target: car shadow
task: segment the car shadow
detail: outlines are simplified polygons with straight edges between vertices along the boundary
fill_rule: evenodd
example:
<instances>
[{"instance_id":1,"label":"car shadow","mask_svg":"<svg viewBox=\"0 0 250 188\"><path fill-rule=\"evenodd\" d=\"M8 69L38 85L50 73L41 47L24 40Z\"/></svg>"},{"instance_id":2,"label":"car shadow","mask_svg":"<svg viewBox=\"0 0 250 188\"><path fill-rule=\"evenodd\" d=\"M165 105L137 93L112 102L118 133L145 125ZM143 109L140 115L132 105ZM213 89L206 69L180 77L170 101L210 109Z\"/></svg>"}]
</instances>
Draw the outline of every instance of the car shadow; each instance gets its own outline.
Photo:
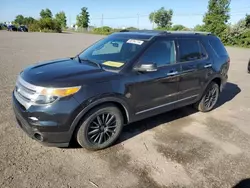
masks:
<instances>
[{"instance_id":1,"label":"car shadow","mask_svg":"<svg viewBox=\"0 0 250 188\"><path fill-rule=\"evenodd\" d=\"M242 180L234 186L231 188L250 188L250 179L246 179Z\"/></svg>"},{"instance_id":2,"label":"car shadow","mask_svg":"<svg viewBox=\"0 0 250 188\"><path fill-rule=\"evenodd\" d=\"M158 126L162 124L164 124L183 118L188 116L197 112L198 111L190 106L186 106L188 107L185 107L177 109L158 115L152 117L133 123L126 125L123 129L122 135L121 135L116 143L117 144L121 143L133 137L153 128Z\"/></svg>"},{"instance_id":3,"label":"car shadow","mask_svg":"<svg viewBox=\"0 0 250 188\"><path fill-rule=\"evenodd\" d=\"M228 82L225 87L221 94L220 95L219 99L216 106L214 107L217 108L221 106L227 102L231 101L233 98L241 92L241 89L237 86L239 85L229 82Z\"/></svg>"},{"instance_id":4,"label":"car shadow","mask_svg":"<svg viewBox=\"0 0 250 188\"><path fill-rule=\"evenodd\" d=\"M184 107L168 112L149 118L133 123L130 124L124 127L122 135L120 137L116 143L117 144L118 144L124 141L153 128L166 123L183 118L198 112L198 111L191 106L186 106L188 107ZM218 102L215 108L217 108L230 101L238 94L242 91L241 90L238 86L239 85L229 82L228 82L225 87L221 94Z\"/></svg>"},{"instance_id":5,"label":"car shadow","mask_svg":"<svg viewBox=\"0 0 250 188\"><path fill-rule=\"evenodd\" d=\"M149 118L133 123L126 125L123 129L123 131L121 135L114 145L121 143L133 137L153 128L166 123L183 118L198 112L198 111L191 106L186 106L188 107L184 107L177 109L158 115ZM217 108L230 101L239 93L241 92L241 89L236 84L229 82L228 82L220 96L219 100L215 108ZM80 148L80 147L76 142L72 140L70 144L69 148L73 149L76 148Z\"/></svg>"}]
</instances>

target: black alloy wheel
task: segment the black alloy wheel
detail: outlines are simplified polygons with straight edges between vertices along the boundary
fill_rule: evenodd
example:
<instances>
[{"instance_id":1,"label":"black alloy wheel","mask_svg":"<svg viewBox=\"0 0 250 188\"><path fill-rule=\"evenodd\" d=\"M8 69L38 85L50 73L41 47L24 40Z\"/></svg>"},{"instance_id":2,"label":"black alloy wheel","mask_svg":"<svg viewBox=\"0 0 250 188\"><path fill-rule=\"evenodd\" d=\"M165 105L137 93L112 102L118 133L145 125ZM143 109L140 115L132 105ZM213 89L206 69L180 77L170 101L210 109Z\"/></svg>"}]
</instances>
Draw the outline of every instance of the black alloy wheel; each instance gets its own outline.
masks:
<instances>
[{"instance_id":1,"label":"black alloy wheel","mask_svg":"<svg viewBox=\"0 0 250 188\"><path fill-rule=\"evenodd\" d=\"M219 94L219 90L216 84L214 84L207 92L204 97L204 105L207 110L211 110L215 105L217 101Z\"/></svg>"},{"instance_id":2,"label":"black alloy wheel","mask_svg":"<svg viewBox=\"0 0 250 188\"><path fill-rule=\"evenodd\" d=\"M195 105L195 106L199 111L203 112L207 112L212 110L215 106L218 100L220 92L218 83L212 82L208 85L208 86L203 95L203 96L200 101L198 101Z\"/></svg>"},{"instance_id":3,"label":"black alloy wheel","mask_svg":"<svg viewBox=\"0 0 250 188\"><path fill-rule=\"evenodd\" d=\"M104 114L97 115L95 119L91 122L87 132L88 132L88 139L91 143L96 144L102 144L110 139L114 134L117 126L116 119L115 115L114 115L110 113L102 113Z\"/></svg>"},{"instance_id":4,"label":"black alloy wheel","mask_svg":"<svg viewBox=\"0 0 250 188\"><path fill-rule=\"evenodd\" d=\"M96 150L103 149L113 144L117 139L121 133L123 126L123 120L124 118L120 110L114 105L110 104L106 104L97 107L93 109L83 118L82 122L78 128L76 134L76 138L79 144L83 147L90 150Z\"/></svg>"}]
</instances>

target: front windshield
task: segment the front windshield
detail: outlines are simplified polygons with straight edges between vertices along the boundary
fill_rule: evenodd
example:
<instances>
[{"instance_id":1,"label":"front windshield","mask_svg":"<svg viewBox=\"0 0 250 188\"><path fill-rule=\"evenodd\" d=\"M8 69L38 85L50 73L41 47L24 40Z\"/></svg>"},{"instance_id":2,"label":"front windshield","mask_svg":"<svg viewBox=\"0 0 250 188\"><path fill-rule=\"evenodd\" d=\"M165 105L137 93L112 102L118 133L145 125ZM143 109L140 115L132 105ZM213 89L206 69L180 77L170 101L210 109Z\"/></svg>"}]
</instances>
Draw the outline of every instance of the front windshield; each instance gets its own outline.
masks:
<instances>
[{"instance_id":1,"label":"front windshield","mask_svg":"<svg viewBox=\"0 0 250 188\"><path fill-rule=\"evenodd\" d=\"M138 39L132 39L110 36L106 38L99 41L84 51L79 55L79 59L82 60L86 60L94 62L106 67L113 68L117 69L122 67L134 57L138 54L138 52L142 49L146 42L142 40Z\"/></svg>"}]
</instances>

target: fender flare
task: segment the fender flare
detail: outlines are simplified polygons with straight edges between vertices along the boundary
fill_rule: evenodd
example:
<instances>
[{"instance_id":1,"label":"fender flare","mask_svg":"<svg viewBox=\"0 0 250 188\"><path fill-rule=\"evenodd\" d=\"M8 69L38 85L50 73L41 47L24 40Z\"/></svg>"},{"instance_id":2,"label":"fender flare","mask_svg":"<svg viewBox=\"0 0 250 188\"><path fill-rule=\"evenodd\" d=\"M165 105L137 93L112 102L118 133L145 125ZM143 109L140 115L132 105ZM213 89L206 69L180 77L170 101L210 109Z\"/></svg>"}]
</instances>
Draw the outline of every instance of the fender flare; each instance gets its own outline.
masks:
<instances>
[{"instance_id":1,"label":"fender flare","mask_svg":"<svg viewBox=\"0 0 250 188\"><path fill-rule=\"evenodd\" d=\"M126 115L127 121L129 122L131 115L129 112L129 107L127 103L123 100L117 97L106 97L104 98L98 99L91 103L85 107L80 111L73 121L70 127L70 133L73 133L79 122L84 116L87 113L93 108L104 103L118 103L124 108Z\"/></svg>"},{"instance_id":2,"label":"fender flare","mask_svg":"<svg viewBox=\"0 0 250 188\"><path fill-rule=\"evenodd\" d=\"M200 96L199 95L199 99L203 96L204 92L207 88L210 83L215 79L220 79L222 82L222 78L220 74L217 74L215 75L207 81L205 86L204 86Z\"/></svg>"}]
</instances>

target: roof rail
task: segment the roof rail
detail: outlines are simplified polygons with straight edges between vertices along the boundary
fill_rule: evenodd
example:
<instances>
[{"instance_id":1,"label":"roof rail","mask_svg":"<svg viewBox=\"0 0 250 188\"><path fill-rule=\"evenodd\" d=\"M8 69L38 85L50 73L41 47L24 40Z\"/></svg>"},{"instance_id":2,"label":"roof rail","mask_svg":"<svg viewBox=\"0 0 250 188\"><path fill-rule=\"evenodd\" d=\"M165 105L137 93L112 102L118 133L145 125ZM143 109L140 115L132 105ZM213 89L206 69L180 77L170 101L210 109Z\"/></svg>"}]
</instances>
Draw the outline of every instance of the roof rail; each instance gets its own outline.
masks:
<instances>
[{"instance_id":1,"label":"roof rail","mask_svg":"<svg viewBox=\"0 0 250 188\"><path fill-rule=\"evenodd\" d=\"M210 32L206 32L192 31L166 31L166 32L171 34L171 33L175 34L173 33L178 34L195 34L210 35L214 35Z\"/></svg>"},{"instance_id":2,"label":"roof rail","mask_svg":"<svg viewBox=\"0 0 250 188\"><path fill-rule=\"evenodd\" d=\"M199 34L208 35L214 35L210 32L205 32L193 31L195 34Z\"/></svg>"},{"instance_id":3,"label":"roof rail","mask_svg":"<svg viewBox=\"0 0 250 188\"><path fill-rule=\"evenodd\" d=\"M120 31L121 32L131 32L144 33L162 33L166 31L152 30L129 30L125 29Z\"/></svg>"},{"instance_id":4,"label":"roof rail","mask_svg":"<svg viewBox=\"0 0 250 188\"><path fill-rule=\"evenodd\" d=\"M161 30L130 30L124 29L119 32L129 32L144 33L160 34L189 34L204 35L214 35L210 32L206 32L192 31L177 31Z\"/></svg>"}]
</instances>

